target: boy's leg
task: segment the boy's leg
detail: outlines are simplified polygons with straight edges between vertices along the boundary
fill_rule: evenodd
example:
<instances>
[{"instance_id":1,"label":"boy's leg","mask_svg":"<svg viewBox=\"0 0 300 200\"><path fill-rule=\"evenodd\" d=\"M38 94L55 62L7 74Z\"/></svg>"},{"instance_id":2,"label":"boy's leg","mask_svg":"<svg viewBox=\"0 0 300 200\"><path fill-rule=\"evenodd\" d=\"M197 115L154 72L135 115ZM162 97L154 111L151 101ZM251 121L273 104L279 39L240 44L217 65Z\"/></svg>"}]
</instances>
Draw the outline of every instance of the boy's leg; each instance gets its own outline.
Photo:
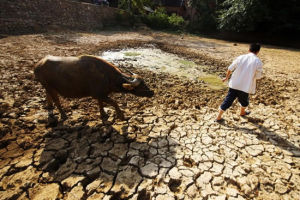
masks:
<instances>
[{"instance_id":1,"label":"boy's leg","mask_svg":"<svg viewBox=\"0 0 300 200\"><path fill-rule=\"evenodd\" d=\"M219 109L219 113L216 120L218 121L222 119L222 114L225 112L221 109Z\"/></svg>"},{"instance_id":2,"label":"boy's leg","mask_svg":"<svg viewBox=\"0 0 300 200\"><path fill-rule=\"evenodd\" d=\"M220 107L219 113L216 120L221 120L222 116L222 115L232 104L237 96L236 95L236 91L238 91L231 88L230 87L228 93Z\"/></svg>"},{"instance_id":3,"label":"boy's leg","mask_svg":"<svg viewBox=\"0 0 300 200\"><path fill-rule=\"evenodd\" d=\"M241 116L247 115L246 108L249 104L249 94L241 91L239 91L238 96L238 100L241 106L240 113Z\"/></svg>"},{"instance_id":4,"label":"boy's leg","mask_svg":"<svg viewBox=\"0 0 300 200\"><path fill-rule=\"evenodd\" d=\"M240 111L240 115L243 115L245 113L246 107L241 106Z\"/></svg>"}]
</instances>

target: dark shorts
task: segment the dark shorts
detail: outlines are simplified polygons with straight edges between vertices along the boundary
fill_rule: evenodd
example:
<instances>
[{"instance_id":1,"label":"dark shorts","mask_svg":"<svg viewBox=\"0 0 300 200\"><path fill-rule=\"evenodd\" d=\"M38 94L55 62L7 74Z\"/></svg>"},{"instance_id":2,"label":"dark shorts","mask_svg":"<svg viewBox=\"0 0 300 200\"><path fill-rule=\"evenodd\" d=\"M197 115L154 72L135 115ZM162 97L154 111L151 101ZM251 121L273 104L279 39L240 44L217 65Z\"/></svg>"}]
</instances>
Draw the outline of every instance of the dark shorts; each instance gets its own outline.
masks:
<instances>
[{"instance_id":1,"label":"dark shorts","mask_svg":"<svg viewBox=\"0 0 300 200\"><path fill-rule=\"evenodd\" d=\"M220 107L223 111L227 110L232 104L237 97L238 99L238 100L242 107L247 107L249 104L249 94L242 91L230 88L227 95Z\"/></svg>"}]
</instances>

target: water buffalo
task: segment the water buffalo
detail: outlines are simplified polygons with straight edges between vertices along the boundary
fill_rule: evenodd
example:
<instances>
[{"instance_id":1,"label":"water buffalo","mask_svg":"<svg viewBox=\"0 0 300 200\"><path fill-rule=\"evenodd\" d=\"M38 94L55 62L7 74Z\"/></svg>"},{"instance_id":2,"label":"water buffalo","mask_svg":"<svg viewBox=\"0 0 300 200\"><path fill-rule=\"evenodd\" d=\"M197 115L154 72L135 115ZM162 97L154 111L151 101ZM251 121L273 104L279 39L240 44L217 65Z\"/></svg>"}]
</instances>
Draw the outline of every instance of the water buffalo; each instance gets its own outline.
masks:
<instances>
[{"instance_id":1,"label":"water buffalo","mask_svg":"<svg viewBox=\"0 0 300 200\"><path fill-rule=\"evenodd\" d=\"M118 105L115 101L108 97L109 94L114 92L129 93L143 97L152 97L155 93L149 89L142 79L135 74L127 75L123 73L115 66L98 57L94 56L66 57L47 56L36 64L34 71L35 77L42 85L46 91L46 97L49 108L53 108L53 102L59 110L62 119L66 119L67 117L60 104L58 94L64 97L74 98L91 97L98 100L100 110L100 114L102 118L108 117L103 108L103 102L111 105L115 108L117 115L120 119L124 119L124 116Z\"/></svg>"}]
</instances>

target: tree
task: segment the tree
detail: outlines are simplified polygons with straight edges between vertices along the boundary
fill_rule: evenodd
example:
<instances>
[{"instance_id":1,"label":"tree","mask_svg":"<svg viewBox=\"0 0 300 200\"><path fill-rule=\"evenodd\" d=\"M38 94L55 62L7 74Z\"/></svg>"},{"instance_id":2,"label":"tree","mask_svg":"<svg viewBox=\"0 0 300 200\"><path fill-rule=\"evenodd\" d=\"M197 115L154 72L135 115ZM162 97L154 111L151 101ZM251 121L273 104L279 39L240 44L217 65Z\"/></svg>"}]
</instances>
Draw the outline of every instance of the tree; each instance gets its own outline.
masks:
<instances>
[{"instance_id":1,"label":"tree","mask_svg":"<svg viewBox=\"0 0 300 200\"><path fill-rule=\"evenodd\" d=\"M218 13L218 25L219 29L224 30L234 31L241 32L241 31L246 32L252 31L259 32L267 32L278 33L294 31L299 32L300 28L299 21L300 8L299 4L299 0L243 0L226 0L221 3L221 7Z\"/></svg>"},{"instance_id":2,"label":"tree","mask_svg":"<svg viewBox=\"0 0 300 200\"><path fill-rule=\"evenodd\" d=\"M215 0L190 0L190 2L189 2L192 7L196 9L197 13L195 21L191 24L192 29L195 29L203 31L210 30L215 30L217 26L216 21L216 15L217 1Z\"/></svg>"},{"instance_id":3,"label":"tree","mask_svg":"<svg viewBox=\"0 0 300 200\"><path fill-rule=\"evenodd\" d=\"M152 4L153 3L149 0L121 0L119 3L119 8L126 10L127 10L132 14L138 15L139 14L143 14L145 13L144 6L148 6Z\"/></svg>"}]
</instances>

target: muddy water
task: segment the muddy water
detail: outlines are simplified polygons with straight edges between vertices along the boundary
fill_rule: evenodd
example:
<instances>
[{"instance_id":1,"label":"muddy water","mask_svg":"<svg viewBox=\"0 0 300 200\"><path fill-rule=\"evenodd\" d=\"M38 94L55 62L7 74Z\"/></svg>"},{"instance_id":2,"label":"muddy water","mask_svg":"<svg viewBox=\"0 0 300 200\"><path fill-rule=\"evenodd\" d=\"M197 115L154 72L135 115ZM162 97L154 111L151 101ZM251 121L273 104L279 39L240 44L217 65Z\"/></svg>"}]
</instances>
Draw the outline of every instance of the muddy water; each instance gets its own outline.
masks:
<instances>
[{"instance_id":1,"label":"muddy water","mask_svg":"<svg viewBox=\"0 0 300 200\"><path fill-rule=\"evenodd\" d=\"M128 66L132 66L136 68L145 68L152 71L156 73L167 73L191 80L201 80L205 83L211 88L216 89L222 89L226 87L218 76L214 74L210 74L202 71L210 66L198 65L192 61L178 56L174 54L168 53L154 47L149 48L134 48L124 49L116 51L109 51L103 52L100 56L104 59L115 64L119 65Z\"/></svg>"}]
</instances>

